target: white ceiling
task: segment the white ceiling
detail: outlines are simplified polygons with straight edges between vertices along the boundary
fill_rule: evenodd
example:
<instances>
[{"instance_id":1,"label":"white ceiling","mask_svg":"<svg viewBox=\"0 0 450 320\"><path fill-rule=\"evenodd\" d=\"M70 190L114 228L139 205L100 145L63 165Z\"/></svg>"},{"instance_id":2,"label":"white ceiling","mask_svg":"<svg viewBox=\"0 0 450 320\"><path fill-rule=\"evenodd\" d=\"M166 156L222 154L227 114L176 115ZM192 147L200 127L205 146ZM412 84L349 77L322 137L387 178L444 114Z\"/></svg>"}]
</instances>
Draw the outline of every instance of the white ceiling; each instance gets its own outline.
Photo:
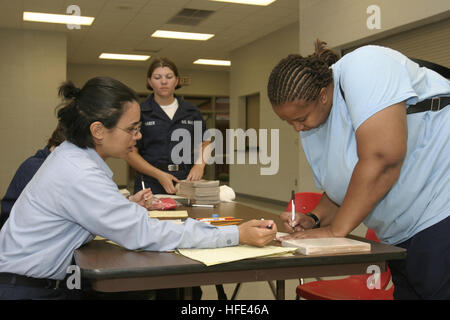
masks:
<instances>
[{"instance_id":1,"label":"white ceiling","mask_svg":"<svg viewBox=\"0 0 450 320\"><path fill-rule=\"evenodd\" d=\"M100 52L139 54L146 54L169 57L181 68L212 70L229 70L225 67L203 66L191 64L197 58L218 59L229 59L230 51L251 42L298 20L298 12L299 0L278 0L266 7L226 3L203 0L10 0L0 0L0 28L28 29L65 32L67 36L68 63L125 65L132 66L147 66L149 62L110 61L98 60ZM62 25L22 21L22 12L27 11L66 14L66 8L74 3L81 8L81 15L96 17L92 26L83 26L79 29L69 30L66 25ZM184 8L214 10L212 14L197 26L184 26L166 22ZM214 33L215 37L207 41L174 40L151 38L151 34L157 29L207 33Z\"/></svg>"}]
</instances>

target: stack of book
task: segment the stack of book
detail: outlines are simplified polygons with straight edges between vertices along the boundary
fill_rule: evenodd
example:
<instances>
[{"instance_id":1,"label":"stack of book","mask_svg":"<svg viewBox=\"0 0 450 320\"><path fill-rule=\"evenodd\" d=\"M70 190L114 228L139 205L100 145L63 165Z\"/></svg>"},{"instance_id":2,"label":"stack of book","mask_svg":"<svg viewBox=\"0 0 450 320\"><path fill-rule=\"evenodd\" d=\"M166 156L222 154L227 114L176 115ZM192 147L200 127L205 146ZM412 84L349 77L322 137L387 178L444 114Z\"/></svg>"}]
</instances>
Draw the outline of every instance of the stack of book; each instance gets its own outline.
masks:
<instances>
[{"instance_id":1,"label":"stack of book","mask_svg":"<svg viewBox=\"0 0 450 320\"><path fill-rule=\"evenodd\" d=\"M219 180L214 180L210 181L206 180L201 180L197 181L181 181L179 185L179 190L176 194L189 198L192 204L218 204L220 201L220 197Z\"/></svg>"}]
</instances>

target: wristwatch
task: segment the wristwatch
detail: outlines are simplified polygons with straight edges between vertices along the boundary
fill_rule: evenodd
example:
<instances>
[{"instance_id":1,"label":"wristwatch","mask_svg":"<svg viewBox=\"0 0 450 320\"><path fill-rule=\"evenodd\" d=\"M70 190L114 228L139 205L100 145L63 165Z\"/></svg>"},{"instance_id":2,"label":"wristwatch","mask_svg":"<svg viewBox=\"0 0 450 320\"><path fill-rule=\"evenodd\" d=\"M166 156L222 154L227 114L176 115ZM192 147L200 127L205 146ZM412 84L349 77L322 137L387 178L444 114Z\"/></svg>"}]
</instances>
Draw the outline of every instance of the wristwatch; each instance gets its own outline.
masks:
<instances>
[{"instance_id":1,"label":"wristwatch","mask_svg":"<svg viewBox=\"0 0 450 320\"><path fill-rule=\"evenodd\" d=\"M306 214L306 215L310 217L315 221L315 226L314 224L313 229L316 228L320 228L320 221L319 219L314 213L310 212Z\"/></svg>"}]
</instances>

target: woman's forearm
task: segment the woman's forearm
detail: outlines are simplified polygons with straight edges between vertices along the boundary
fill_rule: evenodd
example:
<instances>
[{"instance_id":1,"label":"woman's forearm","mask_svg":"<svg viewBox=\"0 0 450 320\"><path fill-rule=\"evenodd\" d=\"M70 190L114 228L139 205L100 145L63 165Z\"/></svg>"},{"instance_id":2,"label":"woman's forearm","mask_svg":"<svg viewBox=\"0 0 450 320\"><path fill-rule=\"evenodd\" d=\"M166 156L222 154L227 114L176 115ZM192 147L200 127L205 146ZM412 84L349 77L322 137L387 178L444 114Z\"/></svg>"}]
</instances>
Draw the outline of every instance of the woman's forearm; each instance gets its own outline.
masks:
<instances>
[{"instance_id":1,"label":"woman's forearm","mask_svg":"<svg viewBox=\"0 0 450 320\"><path fill-rule=\"evenodd\" d=\"M336 213L339 207L331 200L325 192L324 192L318 204L312 211L315 215L319 218L321 227L322 226L326 226L330 224L333 220Z\"/></svg>"},{"instance_id":2,"label":"woman's forearm","mask_svg":"<svg viewBox=\"0 0 450 320\"><path fill-rule=\"evenodd\" d=\"M125 159L128 164L134 169L139 172L145 175L153 177L157 179L160 172L161 171L149 163L138 153L136 148L134 148L133 151L128 154L128 155Z\"/></svg>"}]
</instances>

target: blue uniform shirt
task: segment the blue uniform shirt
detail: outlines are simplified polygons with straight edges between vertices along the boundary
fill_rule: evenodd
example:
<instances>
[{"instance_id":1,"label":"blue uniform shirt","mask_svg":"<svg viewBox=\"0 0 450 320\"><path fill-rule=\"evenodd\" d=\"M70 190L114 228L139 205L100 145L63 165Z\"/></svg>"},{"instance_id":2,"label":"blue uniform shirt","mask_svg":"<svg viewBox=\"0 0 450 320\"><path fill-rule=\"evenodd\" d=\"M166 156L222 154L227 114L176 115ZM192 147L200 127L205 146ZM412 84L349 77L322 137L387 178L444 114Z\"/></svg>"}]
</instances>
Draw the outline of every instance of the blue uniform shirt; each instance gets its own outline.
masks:
<instances>
[{"instance_id":1,"label":"blue uniform shirt","mask_svg":"<svg viewBox=\"0 0 450 320\"><path fill-rule=\"evenodd\" d=\"M10 184L4 197L1 202L0 227L1 228L9 217L11 210L15 202L25 187L40 167L50 153L50 149L46 146L45 148L37 151L35 155L29 158L23 162L17 170Z\"/></svg>"},{"instance_id":2,"label":"blue uniform shirt","mask_svg":"<svg viewBox=\"0 0 450 320\"><path fill-rule=\"evenodd\" d=\"M171 222L148 218L148 210L122 196L112 179L112 172L93 148L82 149L66 141L51 153L21 194L16 202L6 223L0 232L0 272L14 273L39 278L63 279L70 264L75 250L98 235L109 239L128 249L139 249L151 251L164 251L179 248L210 248L237 245L239 241L239 234L237 226L216 227L188 218L182 226Z\"/></svg>"},{"instance_id":3,"label":"blue uniform shirt","mask_svg":"<svg viewBox=\"0 0 450 320\"><path fill-rule=\"evenodd\" d=\"M406 101L407 107L434 96L450 96L450 82L432 70L421 67L397 51L377 46L366 46L349 53L332 66L334 82L333 106L326 122L319 127L300 134L304 151L311 166L317 187L325 191L330 198L339 205L343 202L354 168L358 160L355 132L362 123L381 110L399 102ZM368 227L374 229L379 239L390 244L398 244L410 238L417 233L441 221L450 215L450 106L438 112L429 111L407 115L408 135L406 157L402 166L400 177L387 194L383 197L364 221ZM339 89L341 84L345 97L345 101Z\"/></svg>"},{"instance_id":4,"label":"blue uniform shirt","mask_svg":"<svg viewBox=\"0 0 450 320\"><path fill-rule=\"evenodd\" d=\"M206 125L198 108L191 104L175 96L178 102L178 109L171 120L155 100L153 93L147 100L141 103L142 139L137 142L138 153L148 162L152 165L167 172L167 165L175 163L171 157L172 150L183 140L171 141L172 133L177 129L186 129L190 134L190 150L190 155L184 155L182 150L178 153L181 158L184 156L190 160L183 161L179 172L168 172L181 180L186 178L190 170L195 163L194 150L195 142L203 142L203 135L206 130ZM154 194L161 193L166 193L157 180L151 177L144 176L146 187L151 187ZM135 185L135 192L142 189L141 184L141 175L136 178ZM195 126L200 130L194 133Z\"/></svg>"}]
</instances>

